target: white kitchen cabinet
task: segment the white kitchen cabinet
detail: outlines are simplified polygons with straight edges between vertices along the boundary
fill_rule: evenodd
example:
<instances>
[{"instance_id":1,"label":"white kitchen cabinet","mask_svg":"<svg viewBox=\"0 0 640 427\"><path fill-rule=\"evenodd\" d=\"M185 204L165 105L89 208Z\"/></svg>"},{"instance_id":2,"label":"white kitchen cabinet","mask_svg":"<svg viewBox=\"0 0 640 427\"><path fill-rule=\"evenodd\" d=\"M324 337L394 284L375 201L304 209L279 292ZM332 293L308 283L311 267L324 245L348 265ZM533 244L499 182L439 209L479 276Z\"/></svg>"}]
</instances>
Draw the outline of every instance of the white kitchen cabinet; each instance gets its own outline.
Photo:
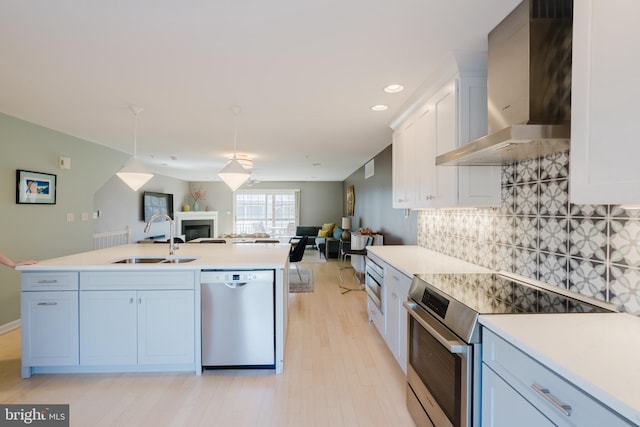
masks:
<instances>
[{"instance_id":1,"label":"white kitchen cabinet","mask_svg":"<svg viewBox=\"0 0 640 427\"><path fill-rule=\"evenodd\" d=\"M640 204L640 169L637 162L640 157L640 146L637 142L637 103L640 98L640 85L634 84L640 64L640 34L637 30L637 18L640 14L640 2L625 0L582 0L574 3L572 86L572 97L570 197L572 203L587 204Z\"/></svg>"},{"instance_id":2,"label":"white kitchen cabinet","mask_svg":"<svg viewBox=\"0 0 640 427\"><path fill-rule=\"evenodd\" d=\"M386 263L382 263L385 270L384 282L385 302L386 341L388 346L404 372L406 373L407 365L407 312L403 305L407 298L412 279Z\"/></svg>"},{"instance_id":3,"label":"white kitchen cabinet","mask_svg":"<svg viewBox=\"0 0 640 427\"><path fill-rule=\"evenodd\" d=\"M483 328L482 367L482 376L483 380L482 391L483 425L498 426L524 425L523 422L535 419L540 423L527 424L538 426L550 425L580 427L598 426L630 426L634 425L585 392L533 359L487 328Z\"/></svg>"},{"instance_id":4,"label":"white kitchen cabinet","mask_svg":"<svg viewBox=\"0 0 640 427\"><path fill-rule=\"evenodd\" d=\"M78 314L78 273L42 272L25 273L21 274L21 323L22 345L22 376L26 378L30 377L34 366L75 366L79 365Z\"/></svg>"},{"instance_id":5,"label":"white kitchen cabinet","mask_svg":"<svg viewBox=\"0 0 640 427\"><path fill-rule=\"evenodd\" d=\"M29 371L31 366L63 366L78 365L79 361L78 354L78 290L73 291L30 291L21 293L22 360L22 365ZM23 372L23 376L29 377L31 372Z\"/></svg>"},{"instance_id":6,"label":"white kitchen cabinet","mask_svg":"<svg viewBox=\"0 0 640 427\"><path fill-rule=\"evenodd\" d=\"M519 427L551 427L555 425L492 370L483 364L482 375L482 426L489 427L511 427L515 425Z\"/></svg>"},{"instance_id":7,"label":"white kitchen cabinet","mask_svg":"<svg viewBox=\"0 0 640 427\"><path fill-rule=\"evenodd\" d=\"M120 272L81 272L80 277L80 365L85 366L122 366L193 365L195 361L195 296L193 272L165 272L132 273Z\"/></svg>"},{"instance_id":8,"label":"white kitchen cabinet","mask_svg":"<svg viewBox=\"0 0 640 427\"><path fill-rule=\"evenodd\" d=\"M84 366L115 365L144 365L194 363L194 321L193 316L194 290L161 290L159 291L82 291L80 295L80 364Z\"/></svg>"},{"instance_id":9,"label":"white kitchen cabinet","mask_svg":"<svg viewBox=\"0 0 640 427\"><path fill-rule=\"evenodd\" d=\"M494 206L500 204L500 167L492 166L435 166L435 160L437 156L452 150L474 139L485 135L487 127L487 102L486 77L457 75L435 92L394 132L393 173L394 178L393 188L396 195L402 194L403 198L394 196L394 207L413 208L434 208L464 206ZM404 203L397 203L401 199ZM399 146L395 147L397 141Z\"/></svg>"},{"instance_id":10,"label":"white kitchen cabinet","mask_svg":"<svg viewBox=\"0 0 640 427\"><path fill-rule=\"evenodd\" d=\"M410 208L415 205L416 183L416 170L417 166L415 152L415 115L411 115L393 134L392 155L392 194L393 200L391 205L395 208Z\"/></svg>"}]
</instances>

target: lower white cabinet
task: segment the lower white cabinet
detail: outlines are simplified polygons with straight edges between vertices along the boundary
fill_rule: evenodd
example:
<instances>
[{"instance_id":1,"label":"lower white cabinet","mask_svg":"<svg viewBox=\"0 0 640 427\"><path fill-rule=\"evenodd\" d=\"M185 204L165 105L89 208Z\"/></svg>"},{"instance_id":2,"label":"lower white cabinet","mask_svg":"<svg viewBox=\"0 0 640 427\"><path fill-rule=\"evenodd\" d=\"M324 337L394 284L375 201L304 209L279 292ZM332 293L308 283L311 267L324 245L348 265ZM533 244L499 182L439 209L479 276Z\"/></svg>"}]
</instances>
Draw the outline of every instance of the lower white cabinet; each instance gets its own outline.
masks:
<instances>
[{"instance_id":1,"label":"lower white cabinet","mask_svg":"<svg viewBox=\"0 0 640 427\"><path fill-rule=\"evenodd\" d=\"M627 426L635 425L611 410L590 395L547 368L487 328L483 328L482 373L482 426L570 426L574 427Z\"/></svg>"},{"instance_id":2,"label":"lower white cabinet","mask_svg":"<svg viewBox=\"0 0 640 427\"><path fill-rule=\"evenodd\" d=\"M78 320L78 290L73 291L22 291L21 296L22 361L23 367L40 366L69 366L78 365L79 361ZM31 372L25 372L23 376L29 377Z\"/></svg>"},{"instance_id":3,"label":"lower white cabinet","mask_svg":"<svg viewBox=\"0 0 640 427\"><path fill-rule=\"evenodd\" d=\"M516 425L520 427L540 427L553 426L555 425L528 401L517 392L490 368L483 364L482 373L482 426L487 427L511 427Z\"/></svg>"},{"instance_id":4,"label":"lower white cabinet","mask_svg":"<svg viewBox=\"0 0 640 427\"><path fill-rule=\"evenodd\" d=\"M80 365L128 365L181 364L194 362L194 352L195 330L193 314L194 308L194 290L166 290L122 291L80 291Z\"/></svg>"},{"instance_id":5,"label":"lower white cabinet","mask_svg":"<svg viewBox=\"0 0 640 427\"><path fill-rule=\"evenodd\" d=\"M407 298L412 279L389 265L385 264L384 288L385 296L385 308L386 334L385 338L388 346L405 374L407 367L407 311L403 305Z\"/></svg>"}]
</instances>

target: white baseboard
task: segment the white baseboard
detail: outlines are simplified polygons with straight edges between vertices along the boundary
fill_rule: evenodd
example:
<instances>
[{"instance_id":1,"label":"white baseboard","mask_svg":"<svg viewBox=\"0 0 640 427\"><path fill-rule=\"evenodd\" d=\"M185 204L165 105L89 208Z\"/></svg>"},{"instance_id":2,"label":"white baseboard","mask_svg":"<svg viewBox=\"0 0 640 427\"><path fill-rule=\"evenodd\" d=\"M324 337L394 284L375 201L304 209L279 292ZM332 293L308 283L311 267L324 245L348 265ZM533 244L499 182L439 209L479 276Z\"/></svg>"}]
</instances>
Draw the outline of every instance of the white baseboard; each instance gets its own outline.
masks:
<instances>
[{"instance_id":1,"label":"white baseboard","mask_svg":"<svg viewBox=\"0 0 640 427\"><path fill-rule=\"evenodd\" d=\"M4 334L20 327L21 325L21 321L22 320L18 319L0 326L0 335Z\"/></svg>"}]
</instances>

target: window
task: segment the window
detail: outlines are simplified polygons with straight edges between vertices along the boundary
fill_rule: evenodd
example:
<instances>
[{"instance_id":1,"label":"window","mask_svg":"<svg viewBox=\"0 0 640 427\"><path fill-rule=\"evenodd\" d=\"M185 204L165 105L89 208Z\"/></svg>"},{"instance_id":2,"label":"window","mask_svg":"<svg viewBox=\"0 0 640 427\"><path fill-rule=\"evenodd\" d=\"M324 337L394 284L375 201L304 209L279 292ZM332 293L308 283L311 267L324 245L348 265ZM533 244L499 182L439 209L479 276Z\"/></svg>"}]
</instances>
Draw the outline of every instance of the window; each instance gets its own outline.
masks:
<instances>
[{"instance_id":1,"label":"window","mask_svg":"<svg viewBox=\"0 0 640 427\"><path fill-rule=\"evenodd\" d=\"M234 216L235 220L234 227L235 233L242 234L266 233L272 236L291 236L295 234L295 228L298 223L299 213L299 190L238 190L234 196Z\"/></svg>"}]
</instances>

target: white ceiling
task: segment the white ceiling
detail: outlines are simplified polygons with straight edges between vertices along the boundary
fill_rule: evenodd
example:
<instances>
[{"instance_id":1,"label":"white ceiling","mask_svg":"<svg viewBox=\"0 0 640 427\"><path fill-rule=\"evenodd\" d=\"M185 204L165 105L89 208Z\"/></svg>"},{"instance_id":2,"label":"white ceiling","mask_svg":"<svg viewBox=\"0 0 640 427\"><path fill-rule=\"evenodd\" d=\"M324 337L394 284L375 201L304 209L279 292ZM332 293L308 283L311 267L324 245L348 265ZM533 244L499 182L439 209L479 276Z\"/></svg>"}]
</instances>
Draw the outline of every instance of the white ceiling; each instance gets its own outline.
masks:
<instances>
[{"instance_id":1,"label":"white ceiling","mask_svg":"<svg viewBox=\"0 0 640 427\"><path fill-rule=\"evenodd\" d=\"M343 180L391 143L391 123L412 103L453 51L486 51L486 34L521 0L323 0L109 0L0 0L0 112L127 153L133 153L134 117L128 106L132 104L145 108L138 121L138 158L157 173L191 181L218 180L216 174L233 152L234 116L231 106L239 105L237 144L239 153L249 153L254 159L253 179L268 181ZM398 94L385 94L382 87L391 83L402 83L406 89ZM372 112L370 106L381 103L390 105L386 112Z\"/></svg>"}]
</instances>

